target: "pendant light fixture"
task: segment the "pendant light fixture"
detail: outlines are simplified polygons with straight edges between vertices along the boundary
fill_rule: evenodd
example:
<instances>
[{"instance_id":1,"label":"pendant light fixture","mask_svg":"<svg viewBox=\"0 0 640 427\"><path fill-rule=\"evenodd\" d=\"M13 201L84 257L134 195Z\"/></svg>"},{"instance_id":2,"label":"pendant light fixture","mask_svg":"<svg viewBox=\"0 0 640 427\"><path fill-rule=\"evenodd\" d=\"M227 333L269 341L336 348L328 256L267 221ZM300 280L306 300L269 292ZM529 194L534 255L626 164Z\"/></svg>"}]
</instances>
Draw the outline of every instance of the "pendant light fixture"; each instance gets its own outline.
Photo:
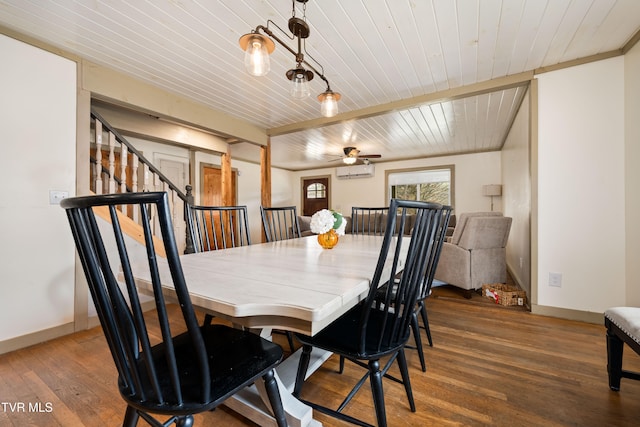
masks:
<instances>
[{"instance_id":1,"label":"pendant light fixture","mask_svg":"<svg viewBox=\"0 0 640 427\"><path fill-rule=\"evenodd\" d=\"M270 71L270 61L269 56L275 49L275 41L294 55L296 66L285 73L290 82L292 86L290 92L291 96L296 99L304 99L310 96L309 82L317 75L326 83L326 90L317 97L321 104L321 114L325 117L335 116L338 112L338 105L341 95L332 91L328 80L324 75L324 69L306 50L304 42L309 36L310 31L306 19L306 4L308 0L292 0L292 16L288 22L288 27L291 34L287 33L271 20L267 20L267 26L258 25L251 33L243 35L238 42L245 53L245 67L248 73L254 76L264 76ZM292 40L297 41L297 51L292 49L269 29L270 23ZM303 7L303 18L295 17L295 2L301 3ZM307 61L304 55L311 60L316 66Z\"/></svg>"}]
</instances>

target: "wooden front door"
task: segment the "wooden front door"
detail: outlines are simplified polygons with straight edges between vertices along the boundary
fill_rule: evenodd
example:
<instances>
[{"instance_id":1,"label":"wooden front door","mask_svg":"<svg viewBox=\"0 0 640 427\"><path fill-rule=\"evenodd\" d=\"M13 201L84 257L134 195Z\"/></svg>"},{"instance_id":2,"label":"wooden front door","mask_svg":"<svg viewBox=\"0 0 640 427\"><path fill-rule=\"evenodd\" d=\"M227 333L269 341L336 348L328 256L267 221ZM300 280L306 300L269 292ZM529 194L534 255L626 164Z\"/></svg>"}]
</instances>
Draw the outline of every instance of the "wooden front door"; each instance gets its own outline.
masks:
<instances>
[{"instance_id":1,"label":"wooden front door","mask_svg":"<svg viewBox=\"0 0 640 427\"><path fill-rule=\"evenodd\" d=\"M319 210L329 208L329 177L319 177L315 178L307 178L303 179L302 192L303 190L303 215L310 216Z\"/></svg>"}]
</instances>

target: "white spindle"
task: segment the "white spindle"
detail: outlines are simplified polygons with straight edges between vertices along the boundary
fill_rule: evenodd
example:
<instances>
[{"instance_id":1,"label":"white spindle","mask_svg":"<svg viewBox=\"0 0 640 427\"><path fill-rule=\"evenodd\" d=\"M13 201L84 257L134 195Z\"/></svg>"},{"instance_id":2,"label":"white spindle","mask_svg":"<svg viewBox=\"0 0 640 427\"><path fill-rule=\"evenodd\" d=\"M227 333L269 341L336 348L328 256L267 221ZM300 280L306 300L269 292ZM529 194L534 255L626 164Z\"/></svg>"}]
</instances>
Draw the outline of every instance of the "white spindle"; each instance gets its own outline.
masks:
<instances>
[{"instance_id":1,"label":"white spindle","mask_svg":"<svg viewBox=\"0 0 640 427\"><path fill-rule=\"evenodd\" d=\"M167 190L168 190L170 197L170 202L172 217L172 222L174 225L174 235L175 233L175 225L178 224L178 221L176 213L176 208L175 210L177 199L178 201L177 194L174 190L168 188Z\"/></svg>"},{"instance_id":2,"label":"white spindle","mask_svg":"<svg viewBox=\"0 0 640 427\"><path fill-rule=\"evenodd\" d=\"M155 173L153 173L154 181L154 191L163 191L163 187L162 186L163 184L159 176Z\"/></svg>"},{"instance_id":3,"label":"white spindle","mask_svg":"<svg viewBox=\"0 0 640 427\"><path fill-rule=\"evenodd\" d=\"M96 194L103 194L102 167L102 124L99 120L95 120L95 137L96 151L95 156L96 162L94 166L94 190Z\"/></svg>"},{"instance_id":4,"label":"white spindle","mask_svg":"<svg viewBox=\"0 0 640 427\"><path fill-rule=\"evenodd\" d=\"M150 175L149 167L145 162L143 165L143 191L146 192L150 191L149 186L149 173Z\"/></svg>"},{"instance_id":5,"label":"white spindle","mask_svg":"<svg viewBox=\"0 0 640 427\"><path fill-rule=\"evenodd\" d=\"M131 165L132 171L132 192L138 192L138 159L137 155L133 154L132 157L132 167ZM138 223L139 214L137 209L133 209L133 218L134 222Z\"/></svg>"},{"instance_id":6,"label":"white spindle","mask_svg":"<svg viewBox=\"0 0 640 427\"><path fill-rule=\"evenodd\" d=\"M123 144L120 144L121 149L120 158L121 163L120 174L120 193L127 193L127 187L126 170L128 162L128 154L127 146ZM124 204L121 208L122 212L128 215L128 208Z\"/></svg>"},{"instance_id":7,"label":"white spindle","mask_svg":"<svg viewBox=\"0 0 640 427\"><path fill-rule=\"evenodd\" d=\"M138 172L139 162L138 157L134 154L132 155L131 176L132 180L132 184L131 188L132 192L137 192L138 190Z\"/></svg>"},{"instance_id":8,"label":"white spindle","mask_svg":"<svg viewBox=\"0 0 640 427\"><path fill-rule=\"evenodd\" d=\"M116 139L115 135L111 132L109 132L109 180L108 193L111 194L115 193L116 183L114 178L115 174L115 147Z\"/></svg>"}]
</instances>

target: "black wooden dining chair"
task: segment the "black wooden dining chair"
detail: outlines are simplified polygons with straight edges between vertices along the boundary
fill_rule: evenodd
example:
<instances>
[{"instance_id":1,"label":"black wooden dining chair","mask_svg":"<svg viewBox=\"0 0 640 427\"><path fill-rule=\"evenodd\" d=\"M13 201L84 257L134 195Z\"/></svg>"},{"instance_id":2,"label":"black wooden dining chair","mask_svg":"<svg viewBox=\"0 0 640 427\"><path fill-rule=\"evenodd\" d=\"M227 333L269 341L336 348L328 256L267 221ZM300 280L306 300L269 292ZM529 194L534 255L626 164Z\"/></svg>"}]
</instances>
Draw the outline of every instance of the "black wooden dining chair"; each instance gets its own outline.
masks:
<instances>
[{"instance_id":1,"label":"black wooden dining chair","mask_svg":"<svg viewBox=\"0 0 640 427\"><path fill-rule=\"evenodd\" d=\"M186 204L186 210L187 226L192 245L192 253L197 253L214 250L218 250L250 245L251 243L246 206L203 206ZM210 324L213 319L213 315L206 313L203 324Z\"/></svg>"},{"instance_id":2,"label":"black wooden dining chair","mask_svg":"<svg viewBox=\"0 0 640 427\"><path fill-rule=\"evenodd\" d=\"M315 402L302 400L317 410L345 421L365 426L371 425L342 412L369 377L378 426L386 426L386 413L382 380L393 363L397 360L411 411L416 412L404 348L411 334L411 323L415 316L415 307L422 293L428 261L436 247L434 243L441 217L442 205L430 203L392 199L389 208L389 212L395 212L399 215L388 215L383 243L367 296L363 301L313 336L296 334L297 339L304 345L298 368L293 395L300 398L309 363L312 349L316 347L344 357L360 366L366 367L367 371L338 408L334 410ZM416 213L411 235L405 232L408 222L408 209ZM379 287L387 283L395 283L395 286L387 286L381 302ZM382 368L380 361L385 356L390 357Z\"/></svg>"},{"instance_id":3,"label":"black wooden dining chair","mask_svg":"<svg viewBox=\"0 0 640 427\"><path fill-rule=\"evenodd\" d=\"M270 242L301 237L301 233L297 214L297 210L295 206L276 207L268 207L260 206L263 229L267 242Z\"/></svg>"},{"instance_id":4,"label":"black wooden dining chair","mask_svg":"<svg viewBox=\"0 0 640 427\"><path fill-rule=\"evenodd\" d=\"M352 207L351 220L351 233L354 234L379 235L383 235L385 231L384 227L385 225L386 217L389 211L389 207Z\"/></svg>"},{"instance_id":5,"label":"black wooden dining chair","mask_svg":"<svg viewBox=\"0 0 640 427\"><path fill-rule=\"evenodd\" d=\"M428 320L428 315L425 301L430 295L434 277L442 248L443 243L446 238L446 234L451 214L451 206L443 206L440 212L439 224L434 237L434 246L426 262L427 262L424 281L421 292L418 298L412 322L412 328L421 366L422 371L426 373L426 366L419 327L418 316L419 314L422 320L428 341L430 347L434 346Z\"/></svg>"},{"instance_id":6,"label":"black wooden dining chair","mask_svg":"<svg viewBox=\"0 0 640 427\"><path fill-rule=\"evenodd\" d=\"M61 204L66 210L76 246L101 325L118 372L118 387L127 407L123 426L136 426L140 417L153 426L193 426L193 414L211 410L241 389L262 378L277 425L284 427L286 422L278 387L274 375L274 369L284 356L281 347L249 332L222 325L198 326L177 251L167 195L164 191L66 198ZM141 299L134 278L134 268L129 258L138 259L145 256L150 273L156 310L143 313ZM182 316L169 318L162 286L170 283L160 283L158 252L163 248ZM142 245L124 234L122 224L130 220L120 214L116 206L132 206L140 211L144 240ZM162 240L157 243L149 224L149 212L155 209ZM96 219L94 208L104 210L109 220ZM159 325L159 333L148 331L148 325ZM163 422L156 420L157 416L169 418ZM124 283L118 284L119 271Z\"/></svg>"},{"instance_id":7,"label":"black wooden dining chair","mask_svg":"<svg viewBox=\"0 0 640 427\"><path fill-rule=\"evenodd\" d=\"M194 251L197 253L206 251L224 249L242 246L250 245L251 243L246 206L207 206L187 205L186 209L187 213L187 226L193 243Z\"/></svg>"},{"instance_id":8,"label":"black wooden dining chair","mask_svg":"<svg viewBox=\"0 0 640 427\"><path fill-rule=\"evenodd\" d=\"M267 242L271 242L301 237L301 233L297 213L297 209L295 206L275 207L268 207L260 206L263 229ZM287 338L291 353L295 352L293 333L289 331L273 330L273 333L284 334Z\"/></svg>"}]
</instances>

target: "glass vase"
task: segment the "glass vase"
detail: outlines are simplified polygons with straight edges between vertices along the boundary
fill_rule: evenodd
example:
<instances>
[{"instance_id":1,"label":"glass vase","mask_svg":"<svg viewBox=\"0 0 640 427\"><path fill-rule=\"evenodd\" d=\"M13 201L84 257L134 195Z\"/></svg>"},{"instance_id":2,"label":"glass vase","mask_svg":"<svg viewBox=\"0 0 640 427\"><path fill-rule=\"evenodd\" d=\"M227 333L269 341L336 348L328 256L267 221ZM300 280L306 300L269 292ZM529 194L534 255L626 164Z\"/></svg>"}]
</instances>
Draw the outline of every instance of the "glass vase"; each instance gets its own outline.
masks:
<instances>
[{"instance_id":1,"label":"glass vase","mask_svg":"<svg viewBox=\"0 0 640 427\"><path fill-rule=\"evenodd\" d=\"M322 234L318 234L317 239L319 244L325 249L332 249L338 243L339 237L335 230L336 229L331 229L327 232Z\"/></svg>"}]
</instances>

